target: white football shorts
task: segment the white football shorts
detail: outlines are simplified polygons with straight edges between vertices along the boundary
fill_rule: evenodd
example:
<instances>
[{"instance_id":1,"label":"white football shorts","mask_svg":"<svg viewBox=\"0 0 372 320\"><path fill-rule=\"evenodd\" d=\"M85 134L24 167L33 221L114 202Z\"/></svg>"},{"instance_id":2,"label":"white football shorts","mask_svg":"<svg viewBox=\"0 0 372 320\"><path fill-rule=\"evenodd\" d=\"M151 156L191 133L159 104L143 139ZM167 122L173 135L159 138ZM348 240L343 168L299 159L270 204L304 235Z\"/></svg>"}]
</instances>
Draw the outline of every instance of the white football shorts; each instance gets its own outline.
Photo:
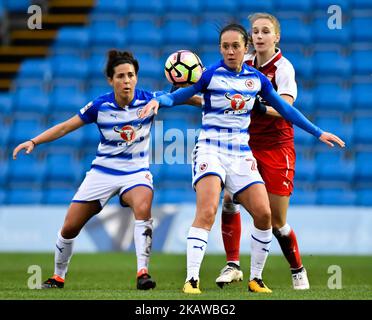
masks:
<instances>
[{"instance_id":1,"label":"white football shorts","mask_svg":"<svg viewBox=\"0 0 372 320\"><path fill-rule=\"evenodd\" d=\"M208 175L215 175L221 178L222 188L226 188L227 191L233 195L233 197L250 186L256 183L264 183L262 178L257 168L257 163L251 151L246 152L241 156L233 156L208 150L208 153L204 152L199 148L193 152L193 180L192 182L194 189L197 182L204 177Z\"/></svg>"},{"instance_id":2,"label":"white football shorts","mask_svg":"<svg viewBox=\"0 0 372 320\"><path fill-rule=\"evenodd\" d=\"M73 198L72 202L86 202L98 200L103 208L110 199L118 193L121 198L121 195L137 186L146 186L153 190L153 178L151 173L147 170L125 175L112 175L96 170L94 168L86 173L86 176ZM127 205L120 200L120 202L123 206Z\"/></svg>"}]
</instances>

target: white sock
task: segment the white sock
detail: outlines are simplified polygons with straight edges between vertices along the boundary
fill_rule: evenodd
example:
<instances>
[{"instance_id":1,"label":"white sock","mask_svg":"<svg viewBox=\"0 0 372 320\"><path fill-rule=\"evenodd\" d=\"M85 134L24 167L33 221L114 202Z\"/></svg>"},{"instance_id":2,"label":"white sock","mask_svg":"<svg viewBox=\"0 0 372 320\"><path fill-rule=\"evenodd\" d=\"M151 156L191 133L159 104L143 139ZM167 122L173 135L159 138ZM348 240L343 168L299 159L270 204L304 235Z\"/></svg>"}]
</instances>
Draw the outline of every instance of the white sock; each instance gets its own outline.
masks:
<instances>
[{"instance_id":1,"label":"white sock","mask_svg":"<svg viewBox=\"0 0 372 320\"><path fill-rule=\"evenodd\" d=\"M254 278L262 279L262 272L264 268L271 244L272 238L272 229L264 230L257 229L254 225L251 235L251 268L250 281Z\"/></svg>"},{"instance_id":2,"label":"white sock","mask_svg":"<svg viewBox=\"0 0 372 320\"><path fill-rule=\"evenodd\" d=\"M148 270L150 256L151 252L152 245L152 241L153 219L147 220L135 220L134 233L134 242L136 251L137 261L137 272L144 268Z\"/></svg>"},{"instance_id":3,"label":"white sock","mask_svg":"<svg viewBox=\"0 0 372 320\"><path fill-rule=\"evenodd\" d=\"M199 273L201 264L206 250L208 239L209 231L205 229L201 228L191 227L188 234L187 241L187 275L186 282L193 278L195 280L199 280Z\"/></svg>"},{"instance_id":4,"label":"white sock","mask_svg":"<svg viewBox=\"0 0 372 320\"><path fill-rule=\"evenodd\" d=\"M282 236L288 236L291 230L291 228L289 224L287 222L284 226L279 229L278 228L278 233Z\"/></svg>"},{"instance_id":5,"label":"white sock","mask_svg":"<svg viewBox=\"0 0 372 320\"><path fill-rule=\"evenodd\" d=\"M54 274L64 279L67 272L69 263L72 255L73 247L73 243L75 238L71 239L64 239L59 231L58 233L55 250L55 265Z\"/></svg>"}]
</instances>

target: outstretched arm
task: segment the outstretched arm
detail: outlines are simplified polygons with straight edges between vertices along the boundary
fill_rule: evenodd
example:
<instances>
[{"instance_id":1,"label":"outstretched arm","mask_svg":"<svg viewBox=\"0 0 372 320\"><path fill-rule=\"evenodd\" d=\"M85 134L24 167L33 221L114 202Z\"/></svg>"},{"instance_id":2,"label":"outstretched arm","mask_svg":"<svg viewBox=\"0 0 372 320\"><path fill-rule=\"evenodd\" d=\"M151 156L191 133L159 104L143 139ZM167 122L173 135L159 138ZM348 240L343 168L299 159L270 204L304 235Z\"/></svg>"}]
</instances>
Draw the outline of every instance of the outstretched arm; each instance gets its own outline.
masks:
<instances>
[{"instance_id":1,"label":"outstretched arm","mask_svg":"<svg viewBox=\"0 0 372 320\"><path fill-rule=\"evenodd\" d=\"M340 138L335 135L331 133L325 132L311 122L297 109L289 104L284 100L272 89L263 98L270 103L271 106L276 110L287 120L320 139L323 142L330 146L334 146L333 142L337 143L340 147L344 147L345 143Z\"/></svg>"},{"instance_id":2,"label":"outstretched arm","mask_svg":"<svg viewBox=\"0 0 372 320\"><path fill-rule=\"evenodd\" d=\"M85 124L81 118L77 115L71 118L64 122L58 124L50 128L43 132L39 135L27 141L20 144L14 149L13 154L14 161L17 157L18 152L22 150L22 149L26 149L26 155L32 152L36 145L48 142L53 141L77 129Z\"/></svg>"}]
</instances>

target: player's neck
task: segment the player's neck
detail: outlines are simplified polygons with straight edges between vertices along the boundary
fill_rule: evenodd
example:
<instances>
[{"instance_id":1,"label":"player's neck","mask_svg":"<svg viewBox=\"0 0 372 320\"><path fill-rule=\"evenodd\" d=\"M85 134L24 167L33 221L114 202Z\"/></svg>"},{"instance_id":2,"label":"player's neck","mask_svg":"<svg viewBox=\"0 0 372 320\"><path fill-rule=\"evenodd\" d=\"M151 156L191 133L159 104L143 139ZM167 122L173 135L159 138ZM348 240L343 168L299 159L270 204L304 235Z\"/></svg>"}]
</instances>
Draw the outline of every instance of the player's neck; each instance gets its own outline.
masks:
<instances>
[{"instance_id":1,"label":"player's neck","mask_svg":"<svg viewBox=\"0 0 372 320\"><path fill-rule=\"evenodd\" d=\"M133 99L125 97L122 97L118 95L115 92L115 101L118 106L122 108L125 108Z\"/></svg>"},{"instance_id":2,"label":"player's neck","mask_svg":"<svg viewBox=\"0 0 372 320\"><path fill-rule=\"evenodd\" d=\"M276 52L275 53L275 48L273 48L264 52L256 52L256 66L259 67L263 65L268 61L274 56Z\"/></svg>"}]
</instances>

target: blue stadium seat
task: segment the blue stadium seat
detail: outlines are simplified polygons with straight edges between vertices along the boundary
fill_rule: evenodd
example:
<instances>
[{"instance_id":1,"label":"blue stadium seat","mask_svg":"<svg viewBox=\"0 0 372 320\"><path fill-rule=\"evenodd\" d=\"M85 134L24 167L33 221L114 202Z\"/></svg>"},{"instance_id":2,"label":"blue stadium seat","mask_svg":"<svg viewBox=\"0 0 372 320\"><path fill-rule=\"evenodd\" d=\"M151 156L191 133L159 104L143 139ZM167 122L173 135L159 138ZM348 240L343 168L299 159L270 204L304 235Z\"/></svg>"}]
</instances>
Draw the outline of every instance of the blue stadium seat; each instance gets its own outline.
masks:
<instances>
[{"instance_id":1,"label":"blue stadium seat","mask_svg":"<svg viewBox=\"0 0 372 320\"><path fill-rule=\"evenodd\" d=\"M315 75L324 77L327 76L332 76L351 77L351 61L349 57L344 56L340 54L336 51L318 51L312 56L313 62Z\"/></svg>"},{"instance_id":2,"label":"blue stadium seat","mask_svg":"<svg viewBox=\"0 0 372 320\"><path fill-rule=\"evenodd\" d=\"M303 113L307 116L308 116L315 111L313 90L304 89L303 87L299 86L298 89L296 101L294 103L295 107L297 108Z\"/></svg>"},{"instance_id":3,"label":"blue stadium seat","mask_svg":"<svg viewBox=\"0 0 372 320\"><path fill-rule=\"evenodd\" d=\"M9 164L9 173L8 178L11 185L23 184L24 183L36 185L40 185L43 181L46 168L45 161L36 158L35 154L26 155L24 154L19 154L16 161L11 161Z\"/></svg>"},{"instance_id":4,"label":"blue stadium seat","mask_svg":"<svg viewBox=\"0 0 372 320\"><path fill-rule=\"evenodd\" d=\"M307 12L311 10L311 1L309 0L298 1L296 0L278 0L274 1L275 10L286 11L306 12Z\"/></svg>"},{"instance_id":5,"label":"blue stadium seat","mask_svg":"<svg viewBox=\"0 0 372 320\"><path fill-rule=\"evenodd\" d=\"M355 192L351 190L337 189L319 189L317 192L317 204L320 205L326 205L347 206L351 206L356 204L356 196Z\"/></svg>"},{"instance_id":6,"label":"blue stadium seat","mask_svg":"<svg viewBox=\"0 0 372 320\"><path fill-rule=\"evenodd\" d=\"M355 168L356 166L355 175L355 181L362 182L368 182L372 181L372 169L371 165L372 161L372 152L357 152L355 158Z\"/></svg>"},{"instance_id":7,"label":"blue stadium seat","mask_svg":"<svg viewBox=\"0 0 372 320\"><path fill-rule=\"evenodd\" d=\"M372 111L372 107L371 103L372 99L372 95L371 84L369 83L357 83L352 86L352 103L353 109L357 111L360 110L367 110Z\"/></svg>"},{"instance_id":8,"label":"blue stadium seat","mask_svg":"<svg viewBox=\"0 0 372 320\"><path fill-rule=\"evenodd\" d=\"M249 14L246 13L263 12L272 12L273 10L273 4L274 0L262 0L258 1L237 1L238 8L238 12L243 12L245 16Z\"/></svg>"},{"instance_id":9,"label":"blue stadium seat","mask_svg":"<svg viewBox=\"0 0 372 320\"><path fill-rule=\"evenodd\" d=\"M219 37L220 27L216 24L211 21L204 21L198 25L199 32L199 36L200 44L205 45L216 45L219 41ZM219 53L215 49L214 52Z\"/></svg>"},{"instance_id":10,"label":"blue stadium seat","mask_svg":"<svg viewBox=\"0 0 372 320\"><path fill-rule=\"evenodd\" d=\"M187 49L195 47L199 41L199 32L198 28L192 25L186 20L168 20L163 26L162 33L163 31L163 38L166 43L174 45L185 46L181 49Z\"/></svg>"},{"instance_id":11,"label":"blue stadium seat","mask_svg":"<svg viewBox=\"0 0 372 320\"><path fill-rule=\"evenodd\" d=\"M352 40L355 42L363 42L370 43L372 40L371 25L372 27L372 17L365 17L357 18L359 17L354 17L351 21L352 36Z\"/></svg>"},{"instance_id":12,"label":"blue stadium seat","mask_svg":"<svg viewBox=\"0 0 372 320\"><path fill-rule=\"evenodd\" d=\"M317 97L316 104L318 111L325 112L331 110L343 112L351 111L351 91L336 84L321 84L316 87L314 92L316 97Z\"/></svg>"},{"instance_id":13,"label":"blue stadium seat","mask_svg":"<svg viewBox=\"0 0 372 320\"><path fill-rule=\"evenodd\" d=\"M32 1L30 0L21 0L17 1L9 0L3 0L3 4L5 9L11 12L19 12L26 13L29 6L32 5Z\"/></svg>"},{"instance_id":14,"label":"blue stadium seat","mask_svg":"<svg viewBox=\"0 0 372 320\"><path fill-rule=\"evenodd\" d=\"M187 15L194 14L198 14L200 11L200 0L190 0L186 1L172 0L166 0L164 4L164 10L169 14L189 14Z\"/></svg>"},{"instance_id":15,"label":"blue stadium seat","mask_svg":"<svg viewBox=\"0 0 372 320\"><path fill-rule=\"evenodd\" d=\"M149 13L153 15L159 15L163 13L164 9L164 5L163 1L153 0L143 0L139 1L130 1L128 4L128 8L131 14L136 14Z\"/></svg>"},{"instance_id":16,"label":"blue stadium seat","mask_svg":"<svg viewBox=\"0 0 372 320\"><path fill-rule=\"evenodd\" d=\"M324 17L315 19L311 25L312 35L313 39L315 43L328 44L349 45L351 41L350 28L349 24L343 23L342 29L332 29L328 28L328 16L324 15Z\"/></svg>"},{"instance_id":17,"label":"blue stadium seat","mask_svg":"<svg viewBox=\"0 0 372 320\"><path fill-rule=\"evenodd\" d=\"M0 157L0 191L6 185L8 180L7 181L9 170L9 161L5 160L7 159L1 159Z\"/></svg>"},{"instance_id":18,"label":"blue stadium seat","mask_svg":"<svg viewBox=\"0 0 372 320\"><path fill-rule=\"evenodd\" d=\"M96 0L96 4L93 10L93 14L117 14L119 15L128 13L128 0L109 0L111 1L103 0Z\"/></svg>"},{"instance_id":19,"label":"blue stadium seat","mask_svg":"<svg viewBox=\"0 0 372 320\"><path fill-rule=\"evenodd\" d=\"M126 44L127 40L126 34L123 29L119 27L115 21L111 20L103 20L101 21L97 21L93 23L88 29L90 36L90 43L91 49L102 47L111 48L124 48Z\"/></svg>"},{"instance_id":20,"label":"blue stadium seat","mask_svg":"<svg viewBox=\"0 0 372 320\"><path fill-rule=\"evenodd\" d=\"M68 48L80 49L84 49L89 48L89 44L90 36L89 31L87 28L72 26L66 26L61 28L58 32L55 40L52 47L56 50L60 50Z\"/></svg>"},{"instance_id":21,"label":"blue stadium seat","mask_svg":"<svg viewBox=\"0 0 372 320\"><path fill-rule=\"evenodd\" d=\"M14 121L10 129L12 133L9 137L9 142L12 147L14 147L20 143L29 140L29 139L38 135L43 131L45 130L45 126L41 123L40 119L34 119L30 120L14 120Z\"/></svg>"},{"instance_id":22,"label":"blue stadium seat","mask_svg":"<svg viewBox=\"0 0 372 320\"><path fill-rule=\"evenodd\" d=\"M204 66L207 67L212 65L216 63L222 59L222 57L220 53L215 50L213 51L206 51L201 54L200 58Z\"/></svg>"},{"instance_id":23,"label":"blue stadium seat","mask_svg":"<svg viewBox=\"0 0 372 320\"><path fill-rule=\"evenodd\" d=\"M163 171L162 180L164 182L178 182L176 181L188 183L191 185L192 173L192 169L191 164L172 164L170 165L166 165Z\"/></svg>"},{"instance_id":24,"label":"blue stadium seat","mask_svg":"<svg viewBox=\"0 0 372 320\"><path fill-rule=\"evenodd\" d=\"M236 14L237 12L237 4L235 1L225 0L203 0L205 1L201 1L201 11L211 13L217 13Z\"/></svg>"},{"instance_id":25,"label":"blue stadium seat","mask_svg":"<svg viewBox=\"0 0 372 320\"><path fill-rule=\"evenodd\" d=\"M354 129L354 135L355 143L358 144L372 144L372 132L371 128L372 122L372 118L370 115L369 117L365 116L356 116L354 119L353 123Z\"/></svg>"},{"instance_id":26,"label":"blue stadium seat","mask_svg":"<svg viewBox=\"0 0 372 320\"><path fill-rule=\"evenodd\" d=\"M5 190L1 190L0 188L0 205L2 205L6 204L6 194ZM2 15L1 9L0 7L0 19L1 17L1 13Z\"/></svg>"},{"instance_id":27,"label":"blue stadium seat","mask_svg":"<svg viewBox=\"0 0 372 320\"><path fill-rule=\"evenodd\" d=\"M327 152L321 152L317 153L315 157L316 161L316 173L317 181L329 181L348 182L352 182L354 176L355 166L353 160L349 159L344 159L341 152L335 152L329 151Z\"/></svg>"},{"instance_id":28,"label":"blue stadium seat","mask_svg":"<svg viewBox=\"0 0 372 320\"><path fill-rule=\"evenodd\" d=\"M372 206L372 189L370 188L368 189L360 189L356 190L357 194L357 199L356 204L362 206Z\"/></svg>"},{"instance_id":29,"label":"blue stadium seat","mask_svg":"<svg viewBox=\"0 0 372 320\"><path fill-rule=\"evenodd\" d=\"M14 96L14 107L15 111L31 113L46 114L49 110L49 97L47 93L43 89L38 86L33 87L27 87L21 88L17 90Z\"/></svg>"},{"instance_id":30,"label":"blue stadium seat","mask_svg":"<svg viewBox=\"0 0 372 320\"><path fill-rule=\"evenodd\" d=\"M321 10L325 12L327 12L327 9L332 5L336 5L340 6L342 10L348 10L350 5L350 0L336 0L331 3L330 4L329 0L314 0L312 6L313 4L313 8L317 10Z\"/></svg>"},{"instance_id":31,"label":"blue stadium seat","mask_svg":"<svg viewBox=\"0 0 372 320\"><path fill-rule=\"evenodd\" d=\"M357 75L367 75L369 76L372 72L372 61L370 58L372 55L372 50L366 50L362 49L360 50L353 50L351 57L351 59L353 63L352 68L353 66L353 73Z\"/></svg>"},{"instance_id":32,"label":"blue stadium seat","mask_svg":"<svg viewBox=\"0 0 372 320\"><path fill-rule=\"evenodd\" d=\"M282 18L280 22L281 30L281 37L280 42L285 43L295 43L310 44L312 40L311 37L310 26L306 25L300 18Z\"/></svg>"},{"instance_id":33,"label":"blue stadium seat","mask_svg":"<svg viewBox=\"0 0 372 320\"><path fill-rule=\"evenodd\" d=\"M7 204L16 205L38 205L42 203L42 199L43 195L42 191L39 189L29 189L31 188L24 189L20 189L16 188L18 189L10 189L7 191L6 200L5 200Z\"/></svg>"},{"instance_id":34,"label":"blue stadium seat","mask_svg":"<svg viewBox=\"0 0 372 320\"><path fill-rule=\"evenodd\" d=\"M160 188L156 190L155 189L155 194L156 202L159 203L173 203L173 204L189 202L187 203L195 203L196 201L196 195L192 187L188 187L190 188Z\"/></svg>"},{"instance_id":35,"label":"blue stadium seat","mask_svg":"<svg viewBox=\"0 0 372 320\"><path fill-rule=\"evenodd\" d=\"M310 134L306 132L300 128L294 125L294 139L296 146L306 147L310 147L315 143L316 139L315 137Z\"/></svg>"},{"instance_id":36,"label":"blue stadium seat","mask_svg":"<svg viewBox=\"0 0 372 320\"><path fill-rule=\"evenodd\" d=\"M94 86L90 87L86 93L87 101L91 101L99 97L100 96L112 91L112 87L107 84L109 83L104 83L104 85Z\"/></svg>"},{"instance_id":37,"label":"blue stadium seat","mask_svg":"<svg viewBox=\"0 0 372 320\"><path fill-rule=\"evenodd\" d=\"M348 145L352 145L354 132L356 132L353 128L352 124L350 123L346 123L343 121L341 116L320 116L315 119L315 124L324 130L328 132L331 132L336 134L341 137L341 139L345 141L347 146Z\"/></svg>"},{"instance_id":38,"label":"blue stadium seat","mask_svg":"<svg viewBox=\"0 0 372 320\"><path fill-rule=\"evenodd\" d=\"M155 57L150 54L137 54L136 57L139 63L140 67L140 77L144 77L153 78L157 80L164 75L164 67L163 62L159 59Z\"/></svg>"},{"instance_id":39,"label":"blue stadium seat","mask_svg":"<svg viewBox=\"0 0 372 320\"><path fill-rule=\"evenodd\" d=\"M52 74L50 61L46 59L36 58L30 58L25 60L21 63L20 68L17 74L16 78L18 82L28 81L35 80L39 82L46 81L50 79Z\"/></svg>"},{"instance_id":40,"label":"blue stadium seat","mask_svg":"<svg viewBox=\"0 0 372 320\"><path fill-rule=\"evenodd\" d=\"M71 201L76 191L74 188L49 188L44 190L43 195L43 201L41 201L45 204L52 205L68 205Z\"/></svg>"},{"instance_id":41,"label":"blue stadium seat","mask_svg":"<svg viewBox=\"0 0 372 320\"><path fill-rule=\"evenodd\" d=\"M283 52L284 57L288 59L292 64L295 70L296 78L311 79L313 78L313 70L314 66L313 61L310 57L306 56L302 53L299 51L291 51L285 50L287 51Z\"/></svg>"},{"instance_id":42,"label":"blue stadium seat","mask_svg":"<svg viewBox=\"0 0 372 320\"><path fill-rule=\"evenodd\" d=\"M309 190L298 188L295 185L294 191L290 199L290 204L293 205L315 205L316 203L316 192Z\"/></svg>"},{"instance_id":43,"label":"blue stadium seat","mask_svg":"<svg viewBox=\"0 0 372 320\"><path fill-rule=\"evenodd\" d=\"M74 157L71 153L53 153L47 155L47 170L46 174L45 179L48 185L51 186L56 183L68 184L70 186L74 185L82 180L82 174L81 165Z\"/></svg>"},{"instance_id":44,"label":"blue stadium seat","mask_svg":"<svg viewBox=\"0 0 372 320\"><path fill-rule=\"evenodd\" d=\"M359 10L367 9L371 9L372 11L372 4L370 0L352 0L353 9L361 9Z\"/></svg>"},{"instance_id":45,"label":"blue stadium seat","mask_svg":"<svg viewBox=\"0 0 372 320\"><path fill-rule=\"evenodd\" d=\"M56 85L53 89L51 93L51 101L50 105L52 112L67 112L78 113L80 109L86 105L88 101L84 93L75 86L63 85Z\"/></svg>"},{"instance_id":46,"label":"blue stadium seat","mask_svg":"<svg viewBox=\"0 0 372 320\"><path fill-rule=\"evenodd\" d=\"M314 181L315 173L315 163L314 159L303 156L302 152L297 152L296 156L295 177L295 181L310 182Z\"/></svg>"},{"instance_id":47,"label":"blue stadium seat","mask_svg":"<svg viewBox=\"0 0 372 320\"><path fill-rule=\"evenodd\" d=\"M54 79L58 79L66 81L66 79L85 80L88 75L88 65L86 60L73 55L58 55L58 56L51 58L52 70Z\"/></svg>"},{"instance_id":48,"label":"blue stadium seat","mask_svg":"<svg viewBox=\"0 0 372 320\"><path fill-rule=\"evenodd\" d=\"M145 20L135 20L129 22L127 26L123 31L127 36L127 40L129 45L143 45L151 47L158 47L162 45L162 34L161 30L153 21Z\"/></svg>"},{"instance_id":49,"label":"blue stadium seat","mask_svg":"<svg viewBox=\"0 0 372 320\"><path fill-rule=\"evenodd\" d=\"M0 134L0 144L2 147L3 151L5 151L10 136L10 132L11 126L6 122L4 122L0 120L0 127L1 125ZM0 118L1 120L1 115Z\"/></svg>"},{"instance_id":50,"label":"blue stadium seat","mask_svg":"<svg viewBox=\"0 0 372 320\"><path fill-rule=\"evenodd\" d=\"M9 115L13 110L13 94L9 92L1 92L0 95L0 114Z\"/></svg>"},{"instance_id":51,"label":"blue stadium seat","mask_svg":"<svg viewBox=\"0 0 372 320\"><path fill-rule=\"evenodd\" d=\"M105 72L106 62L106 56L103 54L95 54L91 55L88 61L88 65L89 75L91 77L95 77L100 78L98 77L106 76Z\"/></svg>"},{"instance_id":52,"label":"blue stadium seat","mask_svg":"<svg viewBox=\"0 0 372 320\"><path fill-rule=\"evenodd\" d=\"M98 129L96 125L94 124L86 124L88 125L84 125L84 127L80 129L82 132L83 137L82 138L82 143L84 146L85 147L98 147L98 145L100 141L100 134Z\"/></svg>"}]
</instances>

